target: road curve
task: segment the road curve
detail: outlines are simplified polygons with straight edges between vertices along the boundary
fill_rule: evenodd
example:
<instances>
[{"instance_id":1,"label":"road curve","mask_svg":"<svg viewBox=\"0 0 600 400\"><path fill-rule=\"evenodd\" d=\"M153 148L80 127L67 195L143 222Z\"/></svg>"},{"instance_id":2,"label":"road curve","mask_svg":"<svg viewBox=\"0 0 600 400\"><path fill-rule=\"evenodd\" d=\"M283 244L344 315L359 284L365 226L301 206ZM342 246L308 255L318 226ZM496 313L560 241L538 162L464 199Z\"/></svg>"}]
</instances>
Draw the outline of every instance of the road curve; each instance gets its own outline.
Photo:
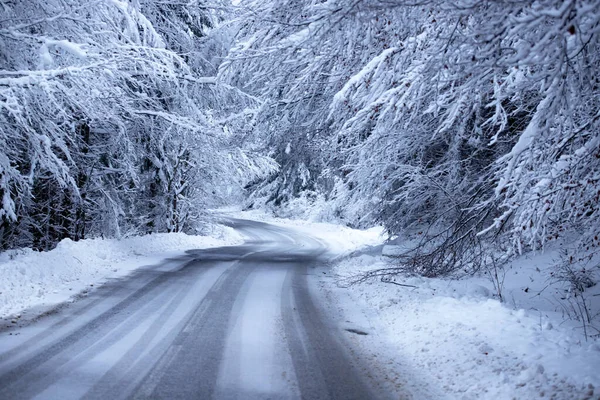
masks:
<instances>
[{"instance_id":1,"label":"road curve","mask_svg":"<svg viewBox=\"0 0 600 400\"><path fill-rule=\"evenodd\" d=\"M313 267L322 262L326 247L316 239L292 230L259 222L231 219L226 222L250 238L244 245L191 251L185 257L169 260L160 265L143 268L127 278L109 282L79 301L28 326L0 333L0 399L208 399L369 399L383 397L370 390L341 336L340 329L330 322L309 290L308 276Z\"/></svg>"}]
</instances>

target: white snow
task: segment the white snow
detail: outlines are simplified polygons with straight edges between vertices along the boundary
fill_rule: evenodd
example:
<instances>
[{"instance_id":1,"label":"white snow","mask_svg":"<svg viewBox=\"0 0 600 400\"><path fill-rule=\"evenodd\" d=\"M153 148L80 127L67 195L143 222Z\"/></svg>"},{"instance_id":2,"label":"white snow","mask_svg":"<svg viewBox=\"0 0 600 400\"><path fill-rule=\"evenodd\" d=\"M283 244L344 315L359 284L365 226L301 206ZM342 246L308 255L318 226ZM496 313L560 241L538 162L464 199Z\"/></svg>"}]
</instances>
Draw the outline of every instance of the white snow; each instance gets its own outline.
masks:
<instances>
[{"instance_id":1,"label":"white snow","mask_svg":"<svg viewBox=\"0 0 600 400\"><path fill-rule=\"evenodd\" d=\"M39 51L40 61L40 68L43 69L47 67L49 67L53 64L53 60L51 55L50 55L48 47L46 43L43 43L40 47Z\"/></svg>"},{"instance_id":2,"label":"white snow","mask_svg":"<svg viewBox=\"0 0 600 400\"><path fill-rule=\"evenodd\" d=\"M281 317L281 304L282 290L287 273L285 269L275 270L268 268L252 272L246 284L247 289L243 291L245 298L240 313L230 319L231 332L226 341L224 357L220 369L215 398L237 398L236 394L243 393L261 394L257 398L271 398L275 399L292 398L301 398L291 356L286 341L285 332Z\"/></svg>"},{"instance_id":3,"label":"white snow","mask_svg":"<svg viewBox=\"0 0 600 400\"><path fill-rule=\"evenodd\" d=\"M316 283L340 329L357 351L355 355L367 361L369 375L375 375L380 389L395 392L400 398L473 399L597 399L600 392L600 344L597 331L588 324L587 339L581 322L575 320L576 305L565 287L547 280L548 270L558 253L552 251L518 258L505 272L502 291L504 302L499 301L496 287L484 276L455 280L400 277L395 281L405 287L379 281L369 281L347 287L342 285L351 276L370 270L393 266L391 257L401 252L401 246L383 246L382 229L357 230L333 224L281 219L256 211L240 211L228 210L221 213L235 217L263 221L307 233L328 244L336 263L331 274L317 274ZM153 263L188 249L239 243L243 239L230 228L219 227L211 234L219 238L178 234L161 234L117 240L85 240L78 242L63 240L55 250L43 253L30 250L11 251L0 254L0 317L14 316L29 307L50 305L68 300L73 295L112 277L121 276L145 264ZM253 304L245 319L238 321L228 345L231 364L255 364L277 352L262 342L277 343L278 328L274 327L264 338L256 333L261 320L256 312L272 315L275 311L266 304ZM253 340L261 351L240 354L234 353L235 343L242 335ZM600 287L587 290L591 314L598 313ZM256 376L272 376L276 371L255 370L241 381L246 386L254 384ZM250 290L262 290L262 284L270 279L282 280L283 274L253 279ZM290 393L298 390L278 380L275 386L268 388L272 393ZM362 336L347 332L350 328L365 332Z\"/></svg>"},{"instance_id":4,"label":"white snow","mask_svg":"<svg viewBox=\"0 0 600 400\"><path fill-rule=\"evenodd\" d=\"M242 211L234 210L221 210L224 214L238 218L267 222L267 223L291 228L310 235L326 243L330 253L334 257L341 257L353 251L365 246L379 244L382 240L383 227L376 227L366 230L358 230L336 224L320 222L314 222L297 219L290 219L278 218L267 214L263 211L257 210Z\"/></svg>"},{"instance_id":5,"label":"white snow","mask_svg":"<svg viewBox=\"0 0 600 400\"><path fill-rule=\"evenodd\" d=\"M415 398L482 399L523 399L542 398L565 399L597 399L600 392L600 344L597 338L584 337L582 323L568 318L565 290L558 284L550 284L544 271L551 263L552 253L520 258L512 264L504 280L504 304L492 295L496 292L491 281L481 276L460 280L429 279L417 277L398 279L397 283L412 285L416 288L375 281L344 287L336 286L350 276L376 268L390 267L390 258L368 252L356 257L346 258L335 267L336 281L324 281L321 286L328 298L333 299L335 310L343 310L342 320L356 321L357 308L365 319L360 323L370 336L357 341L375 369L388 377L401 398L408 389ZM599 288L589 293L590 298L600 292ZM394 254L394 249L387 247L387 254Z\"/></svg>"},{"instance_id":6,"label":"white snow","mask_svg":"<svg viewBox=\"0 0 600 400\"><path fill-rule=\"evenodd\" d=\"M66 40L58 40L46 39L44 43L48 46L53 46L71 54L79 58L87 58L87 52L85 49L85 45L80 44L76 43Z\"/></svg>"},{"instance_id":7,"label":"white snow","mask_svg":"<svg viewBox=\"0 0 600 400\"><path fill-rule=\"evenodd\" d=\"M395 392L399 398L474 399L522 399L541 398L564 399L598 399L600 394L600 344L597 331L589 325L585 337L582 322L575 320L577 305L564 284L549 281L550 271L559 254L551 250L519 257L501 273L503 302L499 301L496 288L485 275L456 280L409 277L400 278L395 282L416 287L400 286L375 280L346 287L347 278L373 269L391 267L393 256L405 251L406 243L385 246L380 227L363 231L332 224L274 218L259 211L232 212L238 217L258 220L293 228L316 237L330 245L337 261L331 274L323 274L318 285L328 307L342 330L353 328L368 333L364 336L349 333L348 337L371 368L368 375L375 375L374 384L380 385L384 376L384 390ZM594 325L600 312L600 284L586 291L590 313L595 316Z\"/></svg>"},{"instance_id":8,"label":"white snow","mask_svg":"<svg viewBox=\"0 0 600 400\"><path fill-rule=\"evenodd\" d=\"M362 69L348 80L344 85L341 90L334 95L333 104L334 106L347 100L349 91L356 86L362 85L368 75L373 73L386 59L399 51L397 47L393 47L385 50L375 57ZM334 107L333 106L330 115L331 116Z\"/></svg>"},{"instance_id":9,"label":"white snow","mask_svg":"<svg viewBox=\"0 0 600 400\"><path fill-rule=\"evenodd\" d=\"M311 35L319 29L323 24L323 20L318 20L310 23L307 27L296 32L292 34L281 40L281 46L297 46L305 42L310 39Z\"/></svg>"},{"instance_id":10,"label":"white snow","mask_svg":"<svg viewBox=\"0 0 600 400\"><path fill-rule=\"evenodd\" d=\"M501 178L495 190L497 196L502 192L510 180L511 176L515 171L517 163L521 155L527 150L528 150L540 132L540 116L543 110L548 107L552 97L546 97L539 104L536 111L531 120L525 129L521 134L518 140L509 153L499 158L498 163L506 163L507 165L503 178Z\"/></svg>"},{"instance_id":11,"label":"white snow","mask_svg":"<svg viewBox=\"0 0 600 400\"><path fill-rule=\"evenodd\" d=\"M88 239L75 242L69 239L62 240L55 249L47 252L39 252L28 249L13 250L0 253L0 318L10 318L28 309L33 307L46 308L67 301L74 295L98 285L107 279L123 276L142 266L157 263L166 258L183 254L186 250L243 243L243 237L229 227L214 226L211 236L193 236L180 233L155 234L121 239Z\"/></svg>"}]
</instances>

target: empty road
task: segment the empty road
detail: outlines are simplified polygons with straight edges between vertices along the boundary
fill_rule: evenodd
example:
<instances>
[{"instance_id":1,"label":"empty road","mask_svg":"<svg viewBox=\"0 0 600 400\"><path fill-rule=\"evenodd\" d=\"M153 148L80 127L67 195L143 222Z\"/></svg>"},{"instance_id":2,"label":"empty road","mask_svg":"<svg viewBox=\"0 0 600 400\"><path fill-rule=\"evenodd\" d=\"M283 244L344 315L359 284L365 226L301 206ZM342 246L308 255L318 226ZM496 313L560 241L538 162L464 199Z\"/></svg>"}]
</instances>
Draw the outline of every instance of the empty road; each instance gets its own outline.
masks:
<instances>
[{"instance_id":1,"label":"empty road","mask_svg":"<svg viewBox=\"0 0 600 400\"><path fill-rule=\"evenodd\" d=\"M309 283L316 266L323 265L327 248L316 239L293 230L258 222L232 219L227 222L250 238L244 245L191 251L183 258L166 260L162 265L142 268L126 278L109 282L78 301L24 327L0 332L0 399L220 399L361 399L382 398L382 394L371 392L355 359L351 356L341 328L324 312Z\"/></svg>"}]
</instances>

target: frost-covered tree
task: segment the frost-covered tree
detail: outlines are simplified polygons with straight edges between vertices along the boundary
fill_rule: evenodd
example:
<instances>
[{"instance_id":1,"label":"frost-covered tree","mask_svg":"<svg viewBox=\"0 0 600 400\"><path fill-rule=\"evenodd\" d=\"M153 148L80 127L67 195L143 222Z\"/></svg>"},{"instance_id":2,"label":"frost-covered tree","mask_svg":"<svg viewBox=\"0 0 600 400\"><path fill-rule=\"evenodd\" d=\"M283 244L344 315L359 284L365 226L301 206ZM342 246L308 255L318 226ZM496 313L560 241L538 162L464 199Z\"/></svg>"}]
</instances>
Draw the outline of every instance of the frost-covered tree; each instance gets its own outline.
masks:
<instances>
[{"instance_id":1,"label":"frost-covered tree","mask_svg":"<svg viewBox=\"0 0 600 400\"><path fill-rule=\"evenodd\" d=\"M315 64L315 56L321 52L316 41L305 41L310 35L305 35L301 28L308 26L306 10L309 5L305 2L244 2L250 11L238 20L238 41L220 71L221 78L249 94L264 99L264 103L251 121L253 128L251 141L255 147L266 149L282 167L265 182L257 183L254 198L278 205L283 204L302 193L313 193L318 189L315 185L320 173L324 167L322 152L326 146L322 140L325 136L323 122L328 112L328 95L334 88L328 76L337 66L337 60L326 58L322 64ZM327 3L323 11L326 15Z\"/></svg>"},{"instance_id":2,"label":"frost-covered tree","mask_svg":"<svg viewBox=\"0 0 600 400\"><path fill-rule=\"evenodd\" d=\"M228 40L228 32L218 30L220 6L195 2L94 0L86 1L4 1L0 6L0 186L0 248L26 246L47 249L64 237L76 239L92 235L116 236L144 232L194 230L205 206L211 202L211 189L219 174L232 182L238 180L237 164L270 165L267 161L230 150L231 136L220 119L232 108L251 108L257 105L255 100L215 80L216 64ZM255 168L245 179L261 169Z\"/></svg>"},{"instance_id":3,"label":"frost-covered tree","mask_svg":"<svg viewBox=\"0 0 600 400\"><path fill-rule=\"evenodd\" d=\"M298 196L296 181L303 178L304 159L317 160L310 172L310 189L322 179L318 189L331 199L337 215L354 224L383 222L391 234L415 234L421 242L405 259L405 265L417 272L432 275L464 268L474 270L487 262L498 247L492 242L500 235L509 255L541 246L566 234L581 238L574 260L593 259L598 245L599 218L596 210L598 199L598 57L599 1L549 0L536 2L437 0L421 2L368 0L332 1L285 1L248 3L249 13L238 35L238 43L223 74L235 85L265 98L266 103L257 119L257 133L274 143L283 167L275 188ZM295 141L305 144L292 146L302 152L285 165L286 145Z\"/></svg>"}]
</instances>

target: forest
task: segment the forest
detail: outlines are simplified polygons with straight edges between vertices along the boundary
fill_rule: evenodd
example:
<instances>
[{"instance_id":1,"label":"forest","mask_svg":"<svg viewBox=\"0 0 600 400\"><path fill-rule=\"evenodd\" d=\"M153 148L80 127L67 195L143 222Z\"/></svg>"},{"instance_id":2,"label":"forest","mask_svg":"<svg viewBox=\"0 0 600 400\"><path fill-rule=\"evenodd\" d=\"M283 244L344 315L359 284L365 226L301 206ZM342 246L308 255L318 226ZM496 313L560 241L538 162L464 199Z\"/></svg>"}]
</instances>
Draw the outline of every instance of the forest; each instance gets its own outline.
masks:
<instances>
[{"instance_id":1,"label":"forest","mask_svg":"<svg viewBox=\"0 0 600 400\"><path fill-rule=\"evenodd\" d=\"M600 258L600 0L238 0L0 0L0 250L28 247L48 251L64 238L124 237L160 232L201 232L212 208L239 202L247 208L265 208L283 216L309 217L360 228L382 224L390 239L402 238L414 244L396 258L393 268L372 272L379 277L405 272L431 277L495 271L515 256L553 246L562 249L554 277L570 282L578 292L594 284Z\"/></svg>"}]
</instances>

